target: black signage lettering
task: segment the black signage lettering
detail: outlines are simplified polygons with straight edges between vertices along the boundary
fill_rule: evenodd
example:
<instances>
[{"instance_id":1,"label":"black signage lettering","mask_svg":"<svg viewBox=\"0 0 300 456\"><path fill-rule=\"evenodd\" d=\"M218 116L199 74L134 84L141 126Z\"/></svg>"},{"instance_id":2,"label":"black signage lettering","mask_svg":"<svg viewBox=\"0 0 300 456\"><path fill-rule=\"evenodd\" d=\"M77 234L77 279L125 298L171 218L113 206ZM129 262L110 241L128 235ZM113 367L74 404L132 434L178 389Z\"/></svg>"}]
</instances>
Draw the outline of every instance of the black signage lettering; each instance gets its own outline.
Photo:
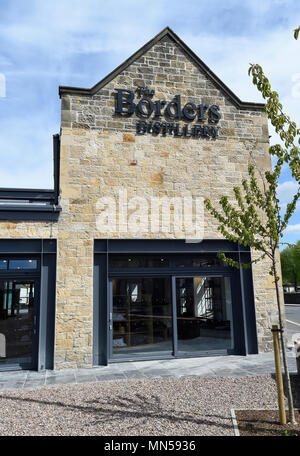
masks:
<instances>
[{"instance_id":1,"label":"black signage lettering","mask_svg":"<svg viewBox=\"0 0 300 456\"><path fill-rule=\"evenodd\" d=\"M191 136L195 137L199 137L201 132L201 127L198 125L194 125L191 130Z\"/></svg>"},{"instance_id":2,"label":"black signage lettering","mask_svg":"<svg viewBox=\"0 0 300 456\"><path fill-rule=\"evenodd\" d=\"M180 133L180 126L177 122L174 129L174 135L177 136L182 136L182 133Z\"/></svg>"},{"instance_id":3,"label":"black signage lettering","mask_svg":"<svg viewBox=\"0 0 300 456\"><path fill-rule=\"evenodd\" d=\"M211 136L211 131L209 126L204 125L203 128L203 135L206 136Z\"/></svg>"},{"instance_id":4,"label":"black signage lettering","mask_svg":"<svg viewBox=\"0 0 300 456\"><path fill-rule=\"evenodd\" d=\"M189 127L190 126L186 125L184 126L182 132L183 130L183 136L187 137L191 136L189 133Z\"/></svg>"},{"instance_id":5,"label":"black signage lettering","mask_svg":"<svg viewBox=\"0 0 300 456\"><path fill-rule=\"evenodd\" d=\"M150 90L146 87L139 86L136 91L141 99L135 104L134 99L135 93L131 90L117 89L115 114L126 116L131 116L135 111L139 115L148 118L153 115L152 120L148 121L141 120L137 121L136 130L138 134L142 134L151 133L155 135L159 134L166 136L167 134L179 137L190 138L188 137L197 138L203 137L210 138L218 138L219 127L215 126L221 118L220 109L218 105L201 104L197 105L192 102L187 102L182 108L180 95L176 95L172 101L159 100L153 101L148 97L154 96L154 90ZM186 124L182 126L180 123L153 121L157 118L164 116L168 118L180 120L185 119L190 122L196 119L200 122L205 122L205 115L207 112L207 123L215 125L192 125Z\"/></svg>"},{"instance_id":6,"label":"black signage lettering","mask_svg":"<svg viewBox=\"0 0 300 456\"><path fill-rule=\"evenodd\" d=\"M144 121L140 121L142 120L138 121L136 127L137 133L146 133L147 129L147 123Z\"/></svg>"},{"instance_id":7,"label":"black signage lettering","mask_svg":"<svg viewBox=\"0 0 300 456\"><path fill-rule=\"evenodd\" d=\"M152 97L153 96L155 92L154 90L150 90L146 87L142 86L138 86L136 90L136 91L138 94L138 96Z\"/></svg>"},{"instance_id":8,"label":"black signage lettering","mask_svg":"<svg viewBox=\"0 0 300 456\"><path fill-rule=\"evenodd\" d=\"M214 123L216 123L220 120L221 116L219 112L218 113L219 107L220 106L215 105L211 105L209 108L208 112L209 118L209 122Z\"/></svg>"},{"instance_id":9,"label":"black signage lettering","mask_svg":"<svg viewBox=\"0 0 300 456\"><path fill-rule=\"evenodd\" d=\"M148 98L142 98L137 105L137 109L140 114L147 117L150 117L154 110L154 103ZM143 109L146 108L146 111Z\"/></svg>"},{"instance_id":10,"label":"black signage lettering","mask_svg":"<svg viewBox=\"0 0 300 456\"><path fill-rule=\"evenodd\" d=\"M159 134L161 130L161 123L159 122L155 122L153 128L153 133L155 134Z\"/></svg>"},{"instance_id":11,"label":"black signage lettering","mask_svg":"<svg viewBox=\"0 0 300 456\"><path fill-rule=\"evenodd\" d=\"M165 122L164 122L161 124L162 128L161 130L163 135L166 135L168 130L168 124Z\"/></svg>"},{"instance_id":12,"label":"black signage lettering","mask_svg":"<svg viewBox=\"0 0 300 456\"><path fill-rule=\"evenodd\" d=\"M168 103L167 108L166 106L166 111L169 117L179 119L181 119L182 116L181 111L181 102L180 95L176 95L175 98L175 100ZM171 108L175 109L175 112L176 113L172 112Z\"/></svg>"},{"instance_id":13,"label":"black signage lettering","mask_svg":"<svg viewBox=\"0 0 300 456\"><path fill-rule=\"evenodd\" d=\"M212 137L216 138L218 135L218 127L212 126L210 127L212 132Z\"/></svg>"},{"instance_id":14,"label":"black signage lettering","mask_svg":"<svg viewBox=\"0 0 300 456\"><path fill-rule=\"evenodd\" d=\"M169 124L171 123L167 124L168 126L169 132L170 134L174 134L174 127L175 129L174 123Z\"/></svg>"},{"instance_id":15,"label":"black signage lettering","mask_svg":"<svg viewBox=\"0 0 300 456\"><path fill-rule=\"evenodd\" d=\"M188 119L189 120L194 120L196 116L197 110L196 104L189 102L187 103L186 103L184 107L182 112L183 112L184 117Z\"/></svg>"},{"instance_id":16,"label":"black signage lettering","mask_svg":"<svg viewBox=\"0 0 300 456\"><path fill-rule=\"evenodd\" d=\"M167 102L164 100L157 100L159 101L155 101L155 116L158 117L162 116L161 109L164 105L166 105Z\"/></svg>"},{"instance_id":17,"label":"black signage lettering","mask_svg":"<svg viewBox=\"0 0 300 456\"><path fill-rule=\"evenodd\" d=\"M184 137L186 138L191 137L195 138L206 137L216 138L218 135L218 127L214 126L204 125L193 125L190 129L190 125L186 124L181 128L179 123L154 122L150 121L148 122L139 120L136 126L136 130L138 134L142 134L151 133L155 135L161 134L164 136L167 134L173 135L179 137Z\"/></svg>"},{"instance_id":18,"label":"black signage lettering","mask_svg":"<svg viewBox=\"0 0 300 456\"><path fill-rule=\"evenodd\" d=\"M117 103L116 110L115 112L119 114L133 114L135 110L136 106L133 102L134 97L134 93L132 91L123 89L117 89Z\"/></svg>"},{"instance_id":19,"label":"black signage lettering","mask_svg":"<svg viewBox=\"0 0 300 456\"><path fill-rule=\"evenodd\" d=\"M208 104L200 104L199 107L199 111L198 120L201 122L205 121L204 120L205 109L206 110L207 110L209 106Z\"/></svg>"}]
</instances>

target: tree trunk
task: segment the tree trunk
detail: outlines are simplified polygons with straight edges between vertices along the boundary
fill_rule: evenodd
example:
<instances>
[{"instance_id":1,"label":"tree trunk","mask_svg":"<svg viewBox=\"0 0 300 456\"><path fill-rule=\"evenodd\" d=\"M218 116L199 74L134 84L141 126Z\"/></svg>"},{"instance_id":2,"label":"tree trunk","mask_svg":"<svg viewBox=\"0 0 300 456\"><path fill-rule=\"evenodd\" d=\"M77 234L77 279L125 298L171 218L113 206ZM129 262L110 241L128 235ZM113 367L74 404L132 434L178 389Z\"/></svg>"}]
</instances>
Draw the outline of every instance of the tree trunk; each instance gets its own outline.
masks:
<instances>
[{"instance_id":1,"label":"tree trunk","mask_svg":"<svg viewBox=\"0 0 300 456\"><path fill-rule=\"evenodd\" d=\"M282 351L282 356L284 368L285 376L285 382L288 402L289 412L289 420L292 424L296 424L293 401L288 365L286 355L286 348L284 332L284 328L282 320L281 309L281 303L278 283L277 278L277 274L276 261L273 257L273 267L275 282L278 311L279 323L280 332L280 336Z\"/></svg>"}]
</instances>

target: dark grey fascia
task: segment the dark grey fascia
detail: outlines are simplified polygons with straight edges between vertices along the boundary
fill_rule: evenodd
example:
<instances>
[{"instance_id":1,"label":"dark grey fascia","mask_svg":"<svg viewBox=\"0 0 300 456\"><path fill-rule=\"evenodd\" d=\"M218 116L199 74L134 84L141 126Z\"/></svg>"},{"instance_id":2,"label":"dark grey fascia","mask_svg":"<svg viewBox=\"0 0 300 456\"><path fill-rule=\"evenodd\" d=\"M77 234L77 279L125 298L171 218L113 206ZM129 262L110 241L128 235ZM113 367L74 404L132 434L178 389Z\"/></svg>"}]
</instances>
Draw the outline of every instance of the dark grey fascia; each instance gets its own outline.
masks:
<instances>
[{"instance_id":1,"label":"dark grey fascia","mask_svg":"<svg viewBox=\"0 0 300 456\"><path fill-rule=\"evenodd\" d=\"M188 242L184 239L129 239L94 239L94 249L95 253L114 253L123 254L130 253L130 254L137 253L143 254L144 253L159 253L157 254L166 253L203 253L223 251L229 253L247 252L250 253L250 248L238 244L233 242L230 242L225 239L205 239L200 242Z\"/></svg>"},{"instance_id":2,"label":"dark grey fascia","mask_svg":"<svg viewBox=\"0 0 300 456\"><path fill-rule=\"evenodd\" d=\"M0 188L0 220L42 220L57 221L62 208L57 203L57 196L53 190L14 189Z\"/></svg>"},{"instance_id":3,"label":"dark grey fascia","mask_svg":"<svg viewBox=\"0 0 300 456\"><path fill-rule=\"evenodd\" d=\"M26 255L38 254L42 253L51 254L56 253L56 239L0 239L0 255L13 254L13 255L18 254Z\"/></svg>"},{"instance_id":4,"label":"dark grey fascia","mask_svg":"<svg viewBox=\"0 0 300 456\"><path fill-rule=\"evenodd\" d=\"M54 190L44 189L33 189L11 188L0 188L0 220L26 220L57 221L61 210L59 203L59 181L60 159L60 138L58 134L53 135L54 185Z\"/></svg>"},{"instance_id":5,"label":"dark grey fascia","mask_svg":"<svg viewBox=\"0 0 300 456\"><path fill-rule=\"evenodd\" d=\"M61 210L61 206L48 206L50 207L36 205L31 207L26 207L25 205L15 206L3 205L2 208L0 204L0 220L6 220L43 221L57 221L59 217Z\"/></svg>"}]
</instances>

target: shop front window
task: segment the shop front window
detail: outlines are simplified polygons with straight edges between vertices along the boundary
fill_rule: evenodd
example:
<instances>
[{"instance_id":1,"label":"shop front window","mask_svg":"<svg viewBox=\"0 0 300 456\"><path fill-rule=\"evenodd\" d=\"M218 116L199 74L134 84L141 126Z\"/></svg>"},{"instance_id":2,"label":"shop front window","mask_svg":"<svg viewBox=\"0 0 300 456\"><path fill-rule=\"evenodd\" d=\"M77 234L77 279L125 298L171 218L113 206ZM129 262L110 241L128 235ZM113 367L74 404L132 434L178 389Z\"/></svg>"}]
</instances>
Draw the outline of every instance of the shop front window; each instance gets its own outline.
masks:
<instances>
[{"instance_id":1,"label":"shop front window","mask_svg":"<svg viewBox=\"0 0 300 456\"><path fill-rule=\"evenodd\" d=\"M110 255L109 262L112 294L111 301L111 353L114 358L148 357L161 355L178 356L190 356L210 352L226 352L234 350L234 341L230 269L218 258L216 253L208 253L194 255Z\"/></svg>"},{"instance_id":2,"label":"shop front window","mask_svg":"<svg viewBox=\"0 0 300 456\"><path fill-rule=\"evenodd\" d=\"M170 280L166 278L125 278L112 280L113 294L113 327L112 348L113 354L122 357L126 357L134 355L147 355L158 353L171 353L172 349L172 312L170 288Z\"/></svg>"},{"instance_id":3,"label":"shop front window","mask_svg":"<svg viewBox=\"0 0 300 456\"><path fill-rule=\"evenodd\" d=\"M9 362L15 363L22 362L30 363L32 359L32 350L34 315L35 285L35 281L13 280L4 280L0 282L0 365Z\"/></svg>"},{"instance_id":4,"label":"shop front window","mask_svg":"<svg viewBox=\"0 0 300 456\"><path fill-rule=\"evenodd\" d=\"M125 256L127 255L121 256L111 256L109 262L109 266L112 268L160 268L169 266L169 262L167 258L163 256L145 256L135 255Z\"/></svg>"},{"instance_id":5,"label":"shop front window","mask_svg":"<svg viewBox=\"0 0 300 456\"><path fill-rule=\"evenodd\" d=\"M0 260L0 271L15 271L22 270L20 271L27 270L36 270L38 267L38 261L35 259L19 259L13 258L15 259L9 259L3 258L1 259Z\"/></svg>"},{"instance_id":6,"label":"shop front window","mask_svg":"<svg viewBox=\"0 0 300 456\"><path fill-rule=\"evenodd\" d=\"M188 277L188 278L176 278L176 304L178 347L179 354L189 354L194 352L216 350L233 349L232 313L232 307L230 277Z\"/></svg>"}]
</instances>

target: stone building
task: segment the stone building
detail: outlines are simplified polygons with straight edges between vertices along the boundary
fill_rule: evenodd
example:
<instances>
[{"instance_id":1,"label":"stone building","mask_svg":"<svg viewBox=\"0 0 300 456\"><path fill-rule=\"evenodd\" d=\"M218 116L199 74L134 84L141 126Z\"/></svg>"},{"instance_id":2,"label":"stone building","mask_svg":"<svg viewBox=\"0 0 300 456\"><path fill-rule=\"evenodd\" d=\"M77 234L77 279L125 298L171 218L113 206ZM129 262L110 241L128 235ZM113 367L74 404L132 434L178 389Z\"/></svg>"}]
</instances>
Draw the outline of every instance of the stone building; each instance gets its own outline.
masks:
<instances>
[{"instance_id":1,"label":"stone building","mask_svg":"<svg viewBox=\"0 0 300 456\"><path fill-rule=\"evenodd\" d=\"M257 254L223 239L213 218L203 210L203 197L217 202L222 195L232 196L232 188L246 176L251 153L262 171L270 169L267 117L262 104L241 101L172 30L166 28L91 89L60 87L61 109L61 127L59 135L54 135L54 190L0 189L0 368L58 369L102 365L115 361L227 354L248 354L269 350L271 346L270 321L275 305L275 292L266 262L259 262L250 269L235 269L224 265L217 257L217 251L226 252L238 261L248 261Z\"/></svg>"}]
</instances>

